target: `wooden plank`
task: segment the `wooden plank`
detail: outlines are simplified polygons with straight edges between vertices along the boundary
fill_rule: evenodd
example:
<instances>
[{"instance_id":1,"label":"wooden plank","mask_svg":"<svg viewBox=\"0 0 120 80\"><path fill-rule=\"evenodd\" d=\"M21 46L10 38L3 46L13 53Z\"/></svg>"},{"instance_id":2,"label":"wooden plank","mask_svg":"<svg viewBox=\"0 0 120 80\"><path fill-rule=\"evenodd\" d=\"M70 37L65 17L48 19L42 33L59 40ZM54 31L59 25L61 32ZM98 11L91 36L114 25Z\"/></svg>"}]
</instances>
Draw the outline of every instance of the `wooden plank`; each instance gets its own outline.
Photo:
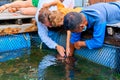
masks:
<instances>
[{"instance_id":1,"label":"wooden plank","mask_svg":"<svg viewBox=\"0 0 120 80\"><path fill-rule=\"evenodd\" d=\"M28 32L37 31L36 22L35 24L34 16L32 15L24 15L20 14L20 12L19 11L15 13L9 13L7 10L2 13L0 13L0 35L13 34L21 33ZM18 24L19 23L21 24Z\"/></svg>"},{"instance_id":2,"label":"wooden plank","mask_svg":"<svg viewBox=\"0 0 120 80\"><path fill-rule=\"evenodd\" d=\"M30 32L37 31L37 29L36 25L32 23L27 23L29 24L16 25L11 24L13 25L0 25L0 35L13 34L22 33L26 32Z\"/></svg>"},{"instance_id":3,"label":"wooden plank","mask_svg":"<svg viewBox=\"0 0 120 80\"><path fill-rule=\"evenodd\" d=\"M13 19L21 19L30 18L34 18L34 16L32 15L24 15L20 14L20 12L19 11L15 13L11 13L4 11L6 12L0 13L0 20L4 20Z\"/></svg>"}]
</instances>

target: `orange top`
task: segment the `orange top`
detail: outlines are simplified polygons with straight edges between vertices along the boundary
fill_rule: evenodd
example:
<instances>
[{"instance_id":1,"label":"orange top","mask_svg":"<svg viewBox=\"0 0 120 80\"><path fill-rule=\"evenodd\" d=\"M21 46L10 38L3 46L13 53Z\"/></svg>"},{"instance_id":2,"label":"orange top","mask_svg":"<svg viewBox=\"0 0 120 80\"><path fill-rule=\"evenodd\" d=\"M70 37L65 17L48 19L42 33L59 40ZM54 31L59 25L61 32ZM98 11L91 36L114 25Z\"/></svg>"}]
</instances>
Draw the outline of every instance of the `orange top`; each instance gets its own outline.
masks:
<instances>
[{"instance_id":1,"label":"orange top","mask_svg":"<svg viewBox=\"0 0 120 80\"><path fill-rule=\"evenodd\" d=\"M70 12L79 12L83 9L79 7L73 9L71 8L65 8L63 4L60 2L59 3L58 1L57 6L58 11L59 11L65 15Z\"/></svg>"}]
</instances>

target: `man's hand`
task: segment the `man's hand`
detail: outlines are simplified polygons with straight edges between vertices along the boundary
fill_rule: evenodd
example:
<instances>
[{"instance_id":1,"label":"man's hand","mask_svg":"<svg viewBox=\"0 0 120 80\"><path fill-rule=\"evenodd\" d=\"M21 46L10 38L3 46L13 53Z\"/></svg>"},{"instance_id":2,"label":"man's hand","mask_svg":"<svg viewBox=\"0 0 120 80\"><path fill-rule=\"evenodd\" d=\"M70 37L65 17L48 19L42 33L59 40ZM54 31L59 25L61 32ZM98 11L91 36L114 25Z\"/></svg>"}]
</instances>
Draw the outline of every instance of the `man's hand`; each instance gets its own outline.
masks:
<instances>
[{"instance_id":1,"label":"man's hand","mask_svg":"<svg viewBox=\"0 0 120 80\"><path fill-rule=\"evenodd\" d=\"M65 56L65 51L64 47L63 47L59 45L57 45L56 48L59 54L63 57Z\"/></svg>"},{"instance_id":2,"label":"man's hand","mask_svg":"<svg viewBox=\"0 0 120 80\"><path fill-rule=\"evenodd\" d=\"M74 43L74 47L77 49L80 49L81 48L80 43L80 41Z\"/></svg>"},{"instance_id":3,"label":"man's hand","mask_svg":"<svg viewBox=\"0 0 120 80\"><path fill-rule=\"evenodd\" d=\"M74 47L77 49L81 49L79 48L84 47L86 46L85 41L78 41L74 43Z\"/></svg>"}]
</instances>

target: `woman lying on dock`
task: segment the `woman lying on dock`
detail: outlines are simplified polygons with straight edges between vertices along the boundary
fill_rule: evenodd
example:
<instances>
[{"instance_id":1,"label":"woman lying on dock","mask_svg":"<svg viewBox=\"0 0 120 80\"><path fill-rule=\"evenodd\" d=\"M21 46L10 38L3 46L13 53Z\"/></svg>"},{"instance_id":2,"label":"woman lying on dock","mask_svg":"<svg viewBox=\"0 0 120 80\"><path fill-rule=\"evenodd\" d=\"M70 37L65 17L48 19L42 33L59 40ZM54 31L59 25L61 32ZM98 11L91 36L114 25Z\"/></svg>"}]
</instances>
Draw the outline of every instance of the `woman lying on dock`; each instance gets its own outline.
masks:
<instances>
[{"instance_id":1,"label":"woman lying on dock","mask_svg":"<svg viewBox=\"0 0 120 80\"><path fill-rule=\"evenodd\" d=\"M19 11L23 14L30 15L35 15L35 14L37 10L37 8L36 8L38 5L39 0L28 0L24 1L15 1L11 3L10 3L0 6L0 13L7 9L8 9L9 12L14 12Z\"/></svg>"},{"instance_id":2,"label":"woman lying on dock","mask_svg":"<svg viewBox=\"0 0 120 80\"><path fill-rule=\"evenodd\" d=\"M0 13L7 9L8 9L9 12L13 12L20 11L21 14L30 15L35 15L37 10L37 5L38 7L39 0L27 0L23 1L15 1L11 3L10 3L0 6ZM62 2L65 0L61 0Z\"/></svg>"},{"instance_id":3,"label":"woman lying on dock","mask_svg":"<svg viewBox=\"0 0 120 80\"><path fill-rule=\"evenodd\" d=\"M47 3L43 5L43 7L39 12L38 20L45 25L50 28L53 27L61 27L63 24L64 17L67 13L72 12L80 12L81 10L81 8L74 8L76 9L69 8L65 8L63 4L62 5L61 1L57 0L53 2L47 4ZM70 48L69 50L70 44L69 46L70 35L70 31L67 31L67 37L66 46L66 50L67 56L72 56L72 54L70 54ZM52 6L57 6L57 9L59 10L52 11L48 10L50 9L48 8Z\"/></svg>"}]
</instances>

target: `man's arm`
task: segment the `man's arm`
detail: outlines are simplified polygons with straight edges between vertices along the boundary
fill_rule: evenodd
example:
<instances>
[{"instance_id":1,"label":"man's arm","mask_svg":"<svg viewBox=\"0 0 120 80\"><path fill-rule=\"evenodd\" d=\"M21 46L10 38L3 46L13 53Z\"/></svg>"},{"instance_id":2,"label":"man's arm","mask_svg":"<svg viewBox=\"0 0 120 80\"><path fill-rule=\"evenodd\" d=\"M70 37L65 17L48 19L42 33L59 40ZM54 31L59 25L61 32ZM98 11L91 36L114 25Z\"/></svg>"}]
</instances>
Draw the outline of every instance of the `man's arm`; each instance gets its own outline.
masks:
<instances>
[{"instance_id":1,"label":"man's arm","mask_svg":"<svg viewBox=\"0 0 120 80\"><path fill-rule=\"evenodd\" d=\"M99 48L103 45L105 33L106 23L102 23L104 22L100 23L99 20L97 24L96 22L96 25L94 27L93 38L90 39L85 41L78 41L74 43L74 47L77 49L80 49L82 47L86 47L86 45L89 49L98 48Z\"/></svg>"},{"instance_id":2,"label":"man's arm","mask_svg":"<svg viewBox=\"0 0 120 80\"><path fill-rule=\"evenodd\" d=\"M78 41L74 43L74 47L77 49L80 49L82 47L86 47L86 45L85 41Z\"/></svg>"},{"instance_id":3,"label":"man's arm","mask_svg":"<svg viewBox=\"0 0 120 80\"><path fill-rule=\"evenodd\" d=\"M100 23L99 23L94 26L93 38L89 40L87 40L85 41L86 45L89 49L98 48L102 47L104 40L105 35L106 23L104 22Z\"/></svg>"},{"instance_id":4,"label":"man's arm","mask_svg":"<svg viewBox=\"0 0 120 80\"><path fill-rule=\"evenodd\" d=\"M66 52L67 56L69 56L70 50L70 39L71 33L68 29L67 33L66 42Z\"/></svg>"}]
</instances>

